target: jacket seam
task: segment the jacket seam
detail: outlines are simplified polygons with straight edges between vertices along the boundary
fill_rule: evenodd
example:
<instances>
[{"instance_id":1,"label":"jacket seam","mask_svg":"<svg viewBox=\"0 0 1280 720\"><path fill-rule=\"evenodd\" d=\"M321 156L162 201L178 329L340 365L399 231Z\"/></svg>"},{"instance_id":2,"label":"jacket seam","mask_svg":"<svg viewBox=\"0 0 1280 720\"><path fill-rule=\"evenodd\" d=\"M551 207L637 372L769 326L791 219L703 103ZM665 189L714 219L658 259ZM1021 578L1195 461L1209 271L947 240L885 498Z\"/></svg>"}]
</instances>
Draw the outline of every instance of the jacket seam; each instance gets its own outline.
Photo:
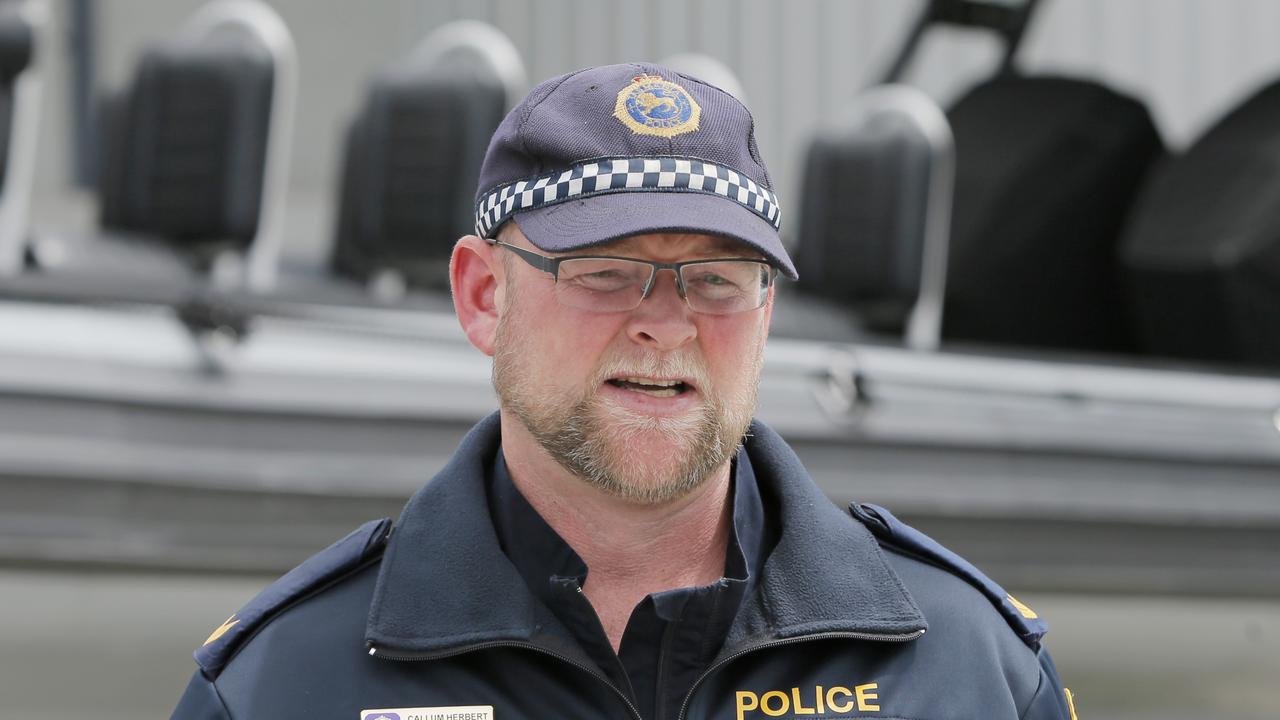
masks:
<instances>
[{"instance_id":1,"label":"jacket seam","mask_svg":"<svg viewBox=\"0 0 1280 720\"><path fill-rule=\"evenodd\" d=\"M1026 705L1019 713L1019 720L1024 720L1026 713L1030 711L1035 704L1036 698L1039 697L1043 690L1046 678L1046 674L1042 668L1039 668L1037 689L1031 695Z\"/></svg>"},{"instance_id":2,"label":"jacket seam","mask_svg":"<svg viewBox=\"0 0 1280 720\"><path fill-rule=\"evenodd\" d=\"M231 712L217 684L216 680L209 681L210 686L222 709L224 717L228 720L233 720Z\"/></svg>"},{"instance_id":3,"label":"jacket seam","mask_svg":"<svg viewBox=\"0 0 1280 720\"><path fill-rule=\"evenodd\" d=\"M1044 690L1044 683L1048 678L1048 674L1044 670L1044 666L1039 659L1039 651L1036 654L1036 665L1039 672L1039 678L1036 686L1036 690L1029 699L1026 706L1018 713L1018 720L1023 720L1036 704L1036 700ZM1050 683L1051 687L1053 683Z\"/></svg>"}]
</instances>

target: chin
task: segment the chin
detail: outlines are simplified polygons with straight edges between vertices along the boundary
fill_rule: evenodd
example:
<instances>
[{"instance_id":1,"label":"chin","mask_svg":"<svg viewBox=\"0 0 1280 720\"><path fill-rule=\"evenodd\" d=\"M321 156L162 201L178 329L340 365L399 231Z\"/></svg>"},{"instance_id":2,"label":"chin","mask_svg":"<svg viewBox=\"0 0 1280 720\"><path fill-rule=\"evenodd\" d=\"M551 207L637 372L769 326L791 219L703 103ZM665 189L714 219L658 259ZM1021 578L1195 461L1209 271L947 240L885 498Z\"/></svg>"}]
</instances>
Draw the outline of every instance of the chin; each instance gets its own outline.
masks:
<instances>
[{"instance_id":1,"label":"chin","mask_svg":"<svg viewBox=\"0 0 1280 720\"><path fill-rule=\"evenodd\" d=\"M725 441L723 426L709 409L705 408L676 416L654 416L637 414L620 408L606 406L595 408L588 423L573 430L576 441L568 454L566 466L590 484L616 497L641 504L658 504L680 499L704 484L709 477L729 460L738 443Z\"/></svg>"},{"instance_id":2,"label":"chin","mask_svg":"<svg viewBox=\"0 0 1280 720\"><path fill-rule=\"evenodd\" d=\"M638 504L660 504L686 497L728 462L739 445L750 418L749 412L736 413L704 401L676 414L648 414L592 394L571 405L547 394L537 395L522 391L522 385L499 383L498 387L506 409L514 413L540 446L562 467L591 486L609 495Z\"/></svg>"}]
</instances>

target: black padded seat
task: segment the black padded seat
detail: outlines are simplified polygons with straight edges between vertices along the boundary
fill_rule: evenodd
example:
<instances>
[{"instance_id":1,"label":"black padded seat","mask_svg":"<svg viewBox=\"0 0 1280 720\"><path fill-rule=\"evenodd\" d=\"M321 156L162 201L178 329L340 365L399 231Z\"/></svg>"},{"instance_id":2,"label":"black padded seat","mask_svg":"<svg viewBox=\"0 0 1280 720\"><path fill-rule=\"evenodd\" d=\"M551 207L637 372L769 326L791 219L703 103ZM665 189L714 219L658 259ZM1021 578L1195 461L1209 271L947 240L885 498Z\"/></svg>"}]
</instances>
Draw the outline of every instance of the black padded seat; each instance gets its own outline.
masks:
<instances>
[{"instance_id":1,"label":"black padded seat","mask_svg":"<svg viewBox=\"0 0 1280 720\"><path fill-rule=\"evenodd\" d=\"M243 287L251 251L257 241L277 67L269 50L249 37L215 33L193 42L191 36L153 46L143 53L127 89L103 97L99 117L101 154L97 177L99 226L90 230L67 228L40 233L26 247L33 295L79 302L142 302L178 306L212 289L220 291Z\"/></svg>"},{"instance_id":2,"label":"black padded seat","mask_svg":"<svg viewBox=\"0 0 1280 720\"><path fill-rule=\"evenodd\" d=\"M103 106L103 160L99 175L102 227L107 230L142 235L189 255L197 264L227 249L246 250L253 240L258 226L274 72L272 60L266 51L237 42L211 40L196 47L160 45L144 53L130 89L123 95L108 99Z\"/></svg>"},{"instance_id":3,"label":"black padded seat","mask_svg":"<svg viewBox=\"0 0 1280 720\"><path fill-rule=\"evenodd\" d=\"M963 96L948 113L956 145L956 183L943 328L944 339L1088 351L1131 352L1136 346L1126 315L1118 261L1119 239L1131 205L1152 164L1163 155L1163 144L1146 108L1139 101L1092 82L1073 79L1005 74L980 84Z\"/></svg>"},{"instance_id":4,"label":"black padded seat","mask_svg":"<svg viewBox=\"0 0 1280 720\"><path fill-rule=\"evenodd\" d=\"M882 115L818 134L811 142L806 157L796 264L798 273L797 296L843 305L858 317L856 325L885 334L901 334L919 294L930 179L934 161L932 148L918 128L897 115Z\"/></svg>"},{"instance_id":5,"label":"black padded seat","mask_svg":"<svg viewBox=\"0 0 1280 720\"><path fill-rule=\"evenodd\" d=\"M373 80L365 103L347 132L341 178L339 218L331 264L336 275L367 284L381 273L394 272L409 288L448 288L448 259L456 239L474 231L474 193L487 142L505 114L506 90L497 76L463 57L424 68L392 68Z\"/></svg>"},{"instance_id":6,"label":"black padded seat","mask_svg":"<svg viewBox=\"0 0 1280 720\"><path fill-rule=\"evenodd\" d=\"M903 85L886 85L859 94L838 117L827 123L815 136L806 155L798 247L795 254L798 272L797 301L823 305L812 310L816 317L826 317L825 305L841 306L849 318L843 325L860 337L867 334L900 338L907 346L924 351L939 345L940 317L954 161L953 144L944 114L932 99L920 91Z\"/></svg>"},{"instance_id":7,"label":"black padded seat","mask_svg":"<svg viewBox=\"0 0 1280 720\"><path fill-rule=\"evenodd\" d=\"M1123 244L1123 264L1129 279L1135 318L1143 348L1147 353L1187 359L1234 362L1258 366L1280 367L1280 81L1262 88L1215 124L1184 153L1159 167L1136 206L1132 224Z\"/></svg>"}]
</instances>

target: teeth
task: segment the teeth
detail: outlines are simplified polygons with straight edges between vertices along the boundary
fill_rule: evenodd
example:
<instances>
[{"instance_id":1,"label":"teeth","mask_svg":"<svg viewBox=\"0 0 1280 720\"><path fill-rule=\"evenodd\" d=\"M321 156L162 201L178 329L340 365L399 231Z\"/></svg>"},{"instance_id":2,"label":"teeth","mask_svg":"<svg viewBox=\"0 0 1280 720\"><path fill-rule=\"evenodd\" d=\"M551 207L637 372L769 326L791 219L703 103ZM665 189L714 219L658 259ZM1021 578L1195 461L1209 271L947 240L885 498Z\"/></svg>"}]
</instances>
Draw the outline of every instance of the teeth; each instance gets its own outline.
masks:
<instances>
[{"instance_id":1,"label":"teeth","mask_svg":"<svg viewBox=\"0 0 1280 720\"><path fill-rule=\"evenodd\" d=\"M680 393L676 388L668 387L662 388L647 389L643 388L631 388L633 392L638 392L655 397L673 397Z\"/></svg>"},{"instance_id":2,"label":"teeth","mask_svg":"<svg viewBox=\"0 0 1280 720\"><path fill-rule=\"evenodd\" d=\"M644 394L655 397L667 398L679 395L682 391L683 382L678 380L661 380L638 377L620 377L611 381L620 387L630 391Z\"/></svg>"},{"instance_id":3,"label":"teeth","mask_svg":"<svg viewBox=\"0 0 1280 720\"><path fill-rule=\"evenodd\" d=\"M682 383L678 380L656 380L644 378L630 377L619 378L625 382L640 385L670 388Z\"/></svg>"}]
</instances>

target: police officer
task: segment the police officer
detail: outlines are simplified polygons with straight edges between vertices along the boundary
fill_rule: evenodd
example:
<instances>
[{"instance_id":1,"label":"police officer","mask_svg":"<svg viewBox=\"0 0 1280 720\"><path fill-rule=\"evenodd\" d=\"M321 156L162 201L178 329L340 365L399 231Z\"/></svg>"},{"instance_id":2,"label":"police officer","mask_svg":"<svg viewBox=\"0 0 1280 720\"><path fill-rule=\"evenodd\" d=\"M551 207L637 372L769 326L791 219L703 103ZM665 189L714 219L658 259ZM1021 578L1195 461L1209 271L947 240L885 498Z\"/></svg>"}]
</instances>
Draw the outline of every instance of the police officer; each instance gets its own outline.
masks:
<instances>
[{"instance_id":1,"label":"police officer","mask_svg":"<svg viewBox=\"0 0 1280 720\"><path fill-rule=\"evenodd\" d=\"M422 720L795 718L1073 718L1072 704L1039 640L1046 629L1038 616L961 559L875 506L857 505L846 514L828 502L782 439L752 418L777 274L796 275L778 235L780 212L744 106L719 89L662 67L635 63L582 70L540 84L500 125L484 157L474 234L457 241L450 275L457 318L470 341L491 358L501 410L472 429L446 468L411 499L397 522L373 521L288 573L220 626L196 655L198 667L174 718L325 718Z\"/></svg>"}]
</instances>

